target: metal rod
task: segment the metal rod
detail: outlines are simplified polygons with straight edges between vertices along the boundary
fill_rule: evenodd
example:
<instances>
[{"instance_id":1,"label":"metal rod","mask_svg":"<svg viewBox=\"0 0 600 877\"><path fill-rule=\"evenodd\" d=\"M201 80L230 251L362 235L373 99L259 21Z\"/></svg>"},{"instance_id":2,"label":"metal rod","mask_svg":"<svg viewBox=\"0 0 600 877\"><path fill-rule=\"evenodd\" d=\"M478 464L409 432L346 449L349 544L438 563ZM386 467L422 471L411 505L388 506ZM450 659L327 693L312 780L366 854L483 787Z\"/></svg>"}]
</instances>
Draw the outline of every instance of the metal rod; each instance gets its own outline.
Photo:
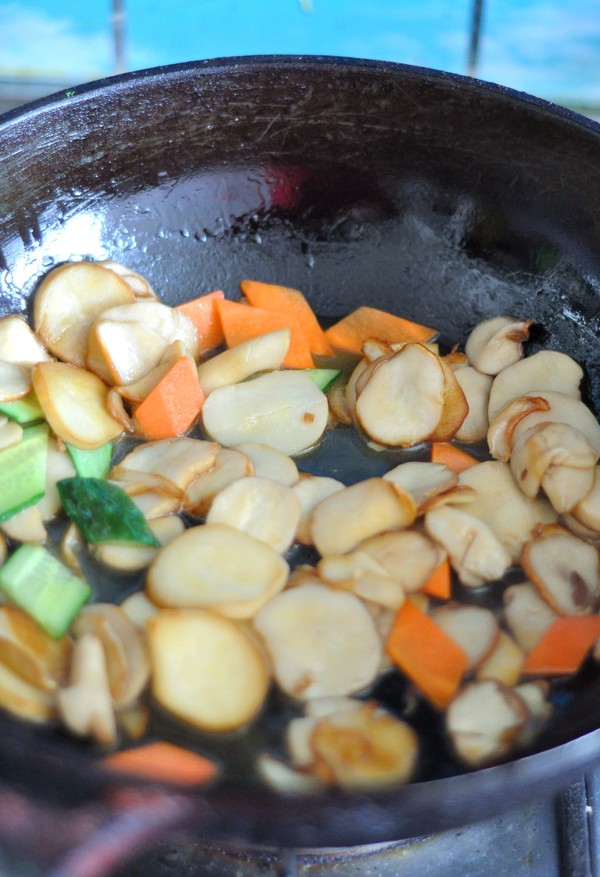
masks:
<instances>
[{"instance_id":1,"label":"metal rod","mask_svg":"<svg viewBox=\"0 0 600 877\"><path fill-rule=\"evenodd\" d=\"M125 71L125 19L126 17L124 4L124 0L112 0L112 14L111 18L114 50L114 73L120 73Z\"/></svg>"},{"instance_id":2,"label":"metal rod","mask_svg":"<svg viewBox=\"0 0 600 877\"><path fill-rule=\"evenodd\" d=\"M483 12L484 0L473 0L468 58L467 68L469 76L475 76L477 71L479 56L480 41Z\"/></svg>"}]
</instances>

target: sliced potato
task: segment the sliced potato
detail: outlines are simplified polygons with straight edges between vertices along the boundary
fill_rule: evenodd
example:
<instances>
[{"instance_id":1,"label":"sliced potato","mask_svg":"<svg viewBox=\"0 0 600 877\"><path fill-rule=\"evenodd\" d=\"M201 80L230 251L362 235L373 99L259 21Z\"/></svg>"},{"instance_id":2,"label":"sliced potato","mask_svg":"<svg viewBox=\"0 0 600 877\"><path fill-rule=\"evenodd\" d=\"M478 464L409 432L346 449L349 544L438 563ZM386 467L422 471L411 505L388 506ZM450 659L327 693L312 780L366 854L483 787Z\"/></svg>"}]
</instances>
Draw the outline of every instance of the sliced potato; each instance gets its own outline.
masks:
<instances>
[{"instance_id":1,"label":"sliced potato","mask_svg":"<svg viewBox=\"0 0 600 877\"><path fill-rule=\"evenodd\" d=\"M483 680L467 684L450 705L446 714L446 727L457 755L468 765L478 767L497 761L509 754L512 748L518 744L519 736L528 717L528 713L523 700L510 688L495 680Z\"/></svg>"},{"instance_id":2,"label":"sliced potato","mask_svg":"<svg viewBox=\"0 0 600 877\"><path fill-rule=\"evenodd\" d=\"M549 391L568 395L576 399L580 399L579 385L583 376L582 368L570 357L557 351L542 350L503 369L494 380L490 393L488 416L491 422L505 405L517 397L525 395L545 395Z\"/></svg>"},{"instance_id":3,"label":"sliced potato","mask_svg":"<svg viewBox=\"0 0 600 877\"><path fill-rule=\"evenodd\" d=\"M504 607L504 616L509 629L521 649L526 653L531 650L552 623L558 616L557 612L548 604L534 585L529 582L522 582L508 587L503 593Z\"/></svg>"},{"instance_id":4,"label":"sliced potato","mask_svg":"<svg viewBox=\"0 0 600 877\"><path fill-rule=\"evenodd\" d=\"M198 369L198 379L204 395L207 396L216 389L238 383L259 372L276 370L281 366L289 349L291 329L281 329L251 339L212 357L199 364Z\"/></svg>"},{"instance_id":5,"label":"sliced potato","mask_svg":"<svg viewBox=\"0 0 600 877\"><path fill-rule=\"evenodd\" d=\"M304 584L282 592L264 606L254 620L255 627L264 640L273 661L275 676L283 691L293 697L303 700L316 697L349 694L359 691L373 682L378 670L382 652L381 641L369 614L360 600L350 593L332 590L324 585Z\"/></svg>"},{"instance_id":6,"label":"sliced potato","mask_svg":"<svg viewBox=\"0 0 600 877\"><path fill-rule=\"evenodd\" d=\"M98 637L90 633L84 633L77 641L74 648L69 686L59 689L57 700L60 718L69 731L78 737L89 737L102 746L110 746L115 744L117 739L117 727L111 695L105 655L101 641Z\"/></svg>"},{"instance_id":7,"label":"sliced potato","mask_svg":"<svg viewBox=\"0 0 600 877\"><path fill-rule=\"evenodd\" d=\"M290 370L271 372L247 382L218 388L207 397L202 410L203 425L208 435L225 446L231 447L247 441L259 442L268 445L285 454L294 455L311 447L320 439L327 425L328 415L327 398L309 377L301 371Z\"/></svg>"},{"instance_id":8,"label":"sliced potato","mask_svg":"<svg viewBox=\"0 0 600 877\"><path fill-rule=\"evenodd\" d=\"M445 506L428 512L425 517L425 528L428 534L446 550L461 582L468 587L478 587L488 582L500 579L511 565L512 560L510 555L496 537L488 525L479 519L456 508Z\"/></svg>"},{"instance_id":9,"label":"sliced potato","mask_svg":"<svg viewBox=\"0 0 600 877\"><path fill-rule=\"evenodd\" d=\"M232 448L244 454L251 460L253 472L256 476L268 478L290 487L298 481L299 475L297 465L291 457L267 445L256 442L244 442Z\"/></svg>"},{"instance_id":10,"label":"sliced potato","mask_svg":"<svg viewBox=\"0 0 600 877\"><path fill-rule=\"evenodd\" d=\"M317 720L310 738L310 744L314 753L316 775L326 782L353 791L375 789L393 786L409 781L415 770L419 748L417 735L409 724L395 717L372 702L363 705L361 709L339 712Z\"/></svg>"},{"instance_id":11,"label":"sliced potato","mask_svg":"<svg viewBox=\"0 0 600 877\"><path fill-rule=\"evenodd\" d=\"M195 478L186 488L184 505L187 511L200 516L206 515L209 510L214 499L220 492L239 479L251 476L255 474L254 466L250 458L245 454L238 450L226 448L220 448L216 455L214 467Z\"/></svg>"},{"instance_id":12,"label":"sliced potato","mask_svg":"<svg viewBox=\"0 0 600 877\"><path fill-rule=\"evenodd\" d=\"M12 401L24 397L30 392L32 388L30 367L5 361L0 359L0 402Z\"/></svg>"},{"instance_id":13,"label":"sliced potato","mask_svg":"<svg viewBox=\"0 0 600 877\"><path fill-rule=\"evenodd\" d=\"M557 514L547 500L542 497L533 500L526 497L519 488L514 479L508 464L498 461L485 461L459 474L460 485L472 487L476 492L476 497L467 507L468 513L482 521L490 528L515 562L519 559L523 544L527 541L537 524L554 523L557 519Z\"/></svg>"},{"instance_id":14,"label":"sliced potato","mask_svg":"<svg viewBox=\"0 0 600 877\"><path fill-rule=\"evenodd\" d=\"M255 718L265 700L269 684L269 674L263 655L250 636L235 622L207 610L164 610L148 620L147 626L152 665L152 688L154 696L162 707L202 730L213 732L231 731L242 727Z\"/></svg>"},{"instance_id":15,"label":"sliced potato","mask_svg":"<svg viewBox=\"0 0 600 877\"><path fill-rule=\"evenodd\" d=\"M573 396L558 392L544 391L535 393L535 396L541 396L550 406L548 411L536 411L525 417L516 425L513 436L513 445L523 433L543 422L563 423L571 426L583 434L597 453L600 453L600 424L590 409L581 401Z\"/></svg>"},{"instance_id":16,"label":"sliced potato","mask_svg":"<svg viewBox=\"0 0 600 877\"><path fill-rule=\"evenodd\" d=\"M136 591L125 599L120 605L121 608L136 627L145 632L147 621L161 610L153 603L149 599L144 591Z\"/></svg>"},{"instance_id":17,"label":"sliced potato","mask_svg":"<svg viewBox=\"0 0 600 877\"><path fill-rule=\"evenodd\" d=\"M3 533L10 539L15 542L26 543L42 543L46 541L48 537L48 533L45 527L41 512L36 506L29 506L17 513L0 524Z\"/></svg>"},{"instance_id":18,"label":"sliced potato","mask_svg":"<svg viewBox=\"0 0 600 877\"><path fill-rule=\"evenodd\" d=\"M416 507L410 494L400 489L396 490L393 484L380 478L370 478L339 491L334 492L319 503L313 510L310 517L310 532L313 543L321 555L342 554L353 549L361 542L369 537L390 529L410 526L415 519Z\"/></svg>"},{"instance_id":19,"label":"sliced potato","mask_svg":"<svg viewBox=\"0 0 600 877\"><path fill-rule=\"evenodd\" d=\"M98 377L86 370L69 364L56 362L42 362L35 365L32 372L33 386L43 412L52 429L60 438L78 448L85 449L94 449L121 436L122 426L107 411L107 388Z\"/></svg>"},{"instance_id":20,"label":"sliced potato","mask_svg":"<svg viewBox=\"0 0 600 877\"><path fill-rule=\"evenodd\" d=\"M375 560L365 553L357 550L343 555L328 555L319 561L317 568L322 581L332 587L347 590L364 600L397 611L405 600L405 591L400 581L393 577Z\"/></svg>"},{"instance_id":21,"label":"sliced potato","mask_svg":"<svg viewBox=\"0 0 600 877\"><path fill-rule=\"evenodd\" d=\"M514 688L514 692L523 700L527 709L528 715L525 725L520 731L518 741L520 746L527 746L537 737L547 723L553 712L553 707L548 698L550 689L548 684L544 679L520 684Z\"/></svg>"},{"instance_id":22,"label":"sliced potato","mask_svg":"<svg viewBox=\"0 0 600 877\"><path fill-rule=\"evenodd\" d=\"M43 345L22 316L14 314L0 318L0 360L10 363L31 366L38 362L51 360L52 358L46 350Z\"/></svg>"},{"instance_id":23,"label":"sliced potato","mask_svg":"<svg viewBox=\"0 0 600 877\"><path fill-rule=\"evenodd\" d=\"M56 715L56 700L55 695L29 682L21 675L15 672L0 660L0 706L15 716L32 722L45 723L52 721Z\"/></svg>"},{"instance_id":24,"label":"sliced potato","mask_svg":"<svg viewBox=\"0 0 600 877\"><path fill-rule=\"evenodd\" d=\"M36 505L43 520L47 521L57 515L62 506L56 485L61 479L71 477L76 474L74 465L69 454L57 441L50 437L48 445L48 450L46 476L46 485L44 497Z\"/></svg>"},{"instance_id":25,"label":"sliced potato","mask_svg":"<svg viewBox=\"0 0 600 877\"><path fill-rule=\"evenodd\" d=\"M56 639L51 637L25 612L16 606L6 605L0 608L0 662L32 685L49 692L55 692L65 676L71 651L71 643L67 637Z\"/></svg>"},{"instance_id":26,"label":"sliced potato","mask_svg":"<svg viewBox=\"0 0 600 877\"><path fill-rule=\"evenodd\" d=\"M454 603L449 603L433 611L432 617L442 630L456 642L465 652L469 658L468 669L472 670L476 668L490 656L496 645L500 631L495 615L490 610L480 606Z\"/></svg>"},{"instance_id":27,"label":"sliced potato","mask_svg":"<svg viewBox=\"0 0 600 877\"><path fill-rule=\"evenodd\" d=\"M310 520L313 509L321 502L332 494L344 489L345 485L336 479L323 476L318 476L303 472L302 475L292 488L300 503L301 512L296 537L301 544L312 545L312 536L310 526Z\"/></svg>"},{"instance_id":28,"label":"sliced potato","mask_svg":"<svg viewBox=\"0 0 600 877\"><path fill-rule=\"evenodd\" d=\"M354 408L356 419L364 433L372 440L383 445L402 447L409 447L423 442L436 432L444 413L446 377L439 358L424 346L416 342L406 345L394 354L377 360L360 377L368 376L359 392L358 383L356 404Z\"/></svg>"},{"instance_id":29,"label":"sliced potato","mask_svg":"<svg viewBox=\"0 0 600 877\"><path fill-rule=\"evenodd\" d=\"M596 466L595 471L594 485L591 491L581 500L574 506L571 512L578 522L595 533L600 533L600 466Z\"/></svg>"},{"instance_id":30,"label":"sliced potato","mask_svg":"<svg viewBox=\"0 0 600 877\"><path fill-rule=\"evenodd\" d=\"M489 375L496 375L509 366L519 361L523 355L522 343L528 339L531 320L517 320L510 317L498 316L481 322L471 331L465 346L465 351L471 365L480 372Z\"/></svg>"},{"instance_id":31,"label":"sliced potato","mask_svg":"<svg viewBox=\"0 0 600 877\"><path fill-rule=\"evenodd\" d=\"M0 450L10 447L19 443L23 437L23 429L21 425L13 421L8 420L8 418L1 419L0 432Z\"/></svg>"},{"instance_id":32,"label":"sliced potato","mask_svg":"<svg viewBox=\"0 0 600 877\"><path fill-rule=\"evenodd\" d=\"M447 491L454 487L458 481L458 477L444 464L430 462L413 461L402 463L385 473L383 478L399 485L411 494L414 498L418 508L431 498Z\"/></svg>"},{"instance_id":33,"label":"sliced potato","mask_svg":"<svg viewBox=\"0 0 600 877\"><path fill-rule=\"evenodd\" d=\"M491 652L477 667L475 676L479 680L494 679L510 687L514 686L519 680L525 658L525 654L512 637L501 629Z\"/></svg>"},{"instance_id":34,"label":"sliced potato","mask_svg":"<svg viewBox=\"0 0 600 877\"><path fill-rule=\"evenodd\" d=\"M458 379L457 374L444 357L438 357L444 373L444 405L441 418L435 430L427 439L433 442L446 442L451 440L461 428L469 412L469 407L466 396Z\"/></svg>"},{"instance_id":35,"label":"sliced potato","mask_svg":"<svg viewBox=\"0 0 600 877\"><path fill-rule=\"evenodd\" d=\"M144 545L113 542L111 543L98 543L92 547L93 554L98 561L114 570L127 573L136 572L148 567L160 549ZM182 520L175 515L168 515L163 517L158 517L148 521L149 527L162 546L168 544L175 538L183 533L185 528Z\"/></svg>"},{"instance_id":36,"label":"sliced potato","mask_svg":"<svg viewBox=\"0 0 600 877\"><path fill-rule=\"evenodd\" d=\"M121 277L127 284L134 294L136 299L150 299L157 300L158 296L151 286L148 280L143 276L129 268L113 260L104 260L97 263L102 267L115 273Z\"/></svg>"},{"instance_id":37,"label":"sliced potato","mask_svg":"<svg viewBox=\"0 0 600 877\"><path fill-rule=\"evenodd\" d=\"M295 493L288 487L268 478L250 476L236 481L225 488L216 496L206 517L207 524L226 524L241 530L272 547L276 551L282 554L288 550L293 542L300 518L300 503Z\"/></svg>"},{"instance_id":38,"label":"sliced potato","mask_svg":"<svg viewBox=\"0 0 600 877\"><path fill-rule=\"evenodd\" d=\"M212 608L225 615L238 618L250 618L269 600L284 587L289 570L288 565L276 551L266 544L242 531L226 525L216 523L197 526L186 530L161 550L149 568L146 587L148 595L153 602L162 607L201 608Z\"/></svg>"},{"instance_id":39,"label":"sliced potato","mask_svg":"<svg viewBox=\"0 0 600 877\"><path fill-rule=\"evenodd\" d=\"M262 752L257 759L256 768L259 776L268 786L278 793L288 795L300 795L313 794L322 790L323 785L319 779L313 775L300 769L291 766L267 752Z\"/></svg>"},{"instance_id":40,"label":"sliced potato","mask_svg":"<svg viewBox=\"0 0 600 877\"><path fill-rule=\"evenodd\" d=\"M511 456L514 433L521 420L531 413L550 411L550 403L542 396L525 395L516 398L506 404L496 415L489 425L487 436L488 445L491 455L497 460L507 463Z\"/></svg>"},{"instance_id":41,"label":"sliced potato","mask_svg":"<svg viewBox=\"0 0 600 877\"><path fill-rule=\"evenodd\" d=\"M445 552L434 542L422 533L412 530L394 531L376 535L360 543L358 551L366 555L379 564L386 573L400 583L407 594L413 594L423 587L433 572L445 558Z\"/></svg>"},{"instance_id":42,"label":"sliced potato","mask_svg":"<svg viewBox=\"0 0 600 877\"><path fill-rule=\"evenodd\" d=\"M80 367L85 367L89 331L92 324L102 312L115 306L131 304L135 299L132 292L122 278L93 262L75 262L59 266L46 274L36 292L34 302L34 329L48 349L60 359Z\"/></svg>"},{"instance_id":43,"label":"sliced potato","mask_svg":"<svg viewBox=\"0 0 600 877\"><path fill-rule=\"evenodd\" d=\"M542 596L556 612L563 615L580 614L588 614L596 611L600 594L600 555L595 547L576 537L566 529L557 525L549 525L537 529L532 538L524 545L521 557L521 564L527 576L539 590Z\"/></svg>"},{"instance_id":44,"label":"sliced potato","mask_svg":"<svg viewBox=\"0 0 600 877\"><path fill-rule=\"evenodd\" d=\"M213 468L216 462L219 447L216 443L184 436L176 438L147 442L139 445L126 455L111 471L111 478L117 480L138 481L151 489L151 483L146 476L157 476L164 482L170 483L181 495L196 478Z\"/></svg>"},{"instance_id":45,"label":"sliced potato","mask_svg":"<svg viewBox=\"0 0 600 877\"><path fill-rule=\"evenodd\" d=\"M467 366L456 370L456 378L465 396L468 407L468 413L454 436L457 440L465 442L473 442L482 440L486 438L489 424L488 419L488 407L492 378L471 367Z\"/></svg>"}]
</instances>

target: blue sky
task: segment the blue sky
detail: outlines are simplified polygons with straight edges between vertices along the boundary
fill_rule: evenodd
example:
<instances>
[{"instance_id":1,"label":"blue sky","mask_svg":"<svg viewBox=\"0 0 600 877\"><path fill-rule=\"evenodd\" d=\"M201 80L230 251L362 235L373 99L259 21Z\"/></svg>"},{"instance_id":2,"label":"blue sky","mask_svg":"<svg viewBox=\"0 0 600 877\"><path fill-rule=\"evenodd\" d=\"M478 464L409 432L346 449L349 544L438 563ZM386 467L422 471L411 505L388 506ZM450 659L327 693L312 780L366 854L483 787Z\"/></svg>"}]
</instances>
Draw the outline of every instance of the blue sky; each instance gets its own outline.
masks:
<instances>
[{"instance_id":1,"label":"blue sky","mask_svg":"<svg viewBox=\"0 0 600 877\"><path fill-rule=\"evenodd\" d=\"M329 54L382 59L465 73L471 0L257 0L123 0L126 8L127 68L138 69L160 64L231 55L268 53ZM478 76L554 100L600 102L600 2L593 0L486 0L481 61ZM48 76L74 84L113 73L110 20L111 0L97 0L54 2L47 0L22 0L5 3L0 0L0 76Z\"/></svg>"}]
</instances>

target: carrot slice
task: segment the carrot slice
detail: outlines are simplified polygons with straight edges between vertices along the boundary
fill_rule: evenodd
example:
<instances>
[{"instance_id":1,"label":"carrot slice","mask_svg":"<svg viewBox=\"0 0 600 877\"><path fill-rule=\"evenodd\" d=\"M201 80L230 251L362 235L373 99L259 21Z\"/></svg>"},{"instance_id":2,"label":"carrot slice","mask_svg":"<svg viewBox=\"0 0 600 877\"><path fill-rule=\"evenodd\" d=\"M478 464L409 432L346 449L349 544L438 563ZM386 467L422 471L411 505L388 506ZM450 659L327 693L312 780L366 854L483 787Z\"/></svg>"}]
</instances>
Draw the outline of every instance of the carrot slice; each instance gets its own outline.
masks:
<instances>
[{"instance_id":1,"label":"carrot slice","mask_svg":"<svg viewBox=\"0 0 600 877\"><path fill-rule=\"evenodd\" d=\"M450 598L451 594L451 569L449 560L445 559L433 572L421 591L430 596L446 600Z\"/></svg>"},{"instance_id":2,"label":"carrot slice","mask_svg":"<svg viewBox=\"0 0 600 877\"><path fill-rule=\"evenodd\" d=\"M440 628L435 621L423 612L410 600L406 600L397 614L386 643L386 652L391 659L413 682L420 691L437 707L442 709L446 708L455 696L468 665L468 657L465 651Z\"/></svg>"},{"instance_id":3,"label":"carrot slice","mask_svg":"<svg viewBox=\"0 0 600 877\"><path fill-rule=\"evenodd\" d=\"M134 416L139 430L148 441L174 437L184 434L189 429L200 412L204 401L204 395L200 387L196 367L186 355L177 359L136 410Z\"/></svg>"},{"instance_id":4,"label":"carrot slice","mask_svg":"<svg viewBox=\"0 0 600 877\"><path fill-rule=\"evenodd\" d=\"M332 347L360 355L363 344L367 339L372 338L389 343L396 343L414 341L426 342L431 340L438 334L437 330L425 326L390 313L369 307L364 306L355 310L326 330L325 334Z\"/></svg>"},{"instance_id":5,"label":"carrot slice","mask_svg":"<svg viewBox=\"0 0 600 877\"><path fill-rule=\"evenodd\" d=\"M522 669L522 675L556 676L569 675L577 672L592 647L600 635L600 615L586 615L584 616L565 616L557 618L549 627L527 656Z\"/></svg>"},{"instance_id":6,"label":"carrot slice","mask_svg":"<svg viewBox=\"0 0 600 877\"><path fill-rule=\"evenodd\" d=\"M224 343L224 334L216 304L218 300L224 299L224 292L219 289L188 302L178 305L176 309L190 319L196 328L199 341L199 354L203 355L215 349Z\"/></svg>"},{"instance_id":7,"label":"carrot slice","mask_svg":"<svg viewBox=\"0 0 600 877\"><path fill-rule=\"evenodd\" d=\"M290 320L291 324L299 328L304 335L311 353L323 356L333 356L333 351L325 333L321 327L311 306L303 294L298 290L279 285L250 280L244 280L239 284L247 300L252 306L284 315Z\"/></svg>"},{"instance_id":8,"label":"carrot slice","mask_svg":"<svg viewBox=\"0 0 600 877\"><path fill-rule=\"evenodd\" d=\"M234 347L243 342L268 333L285 328L289 328L291 332L290 345L283 363L287 368L314 368L314 363L305 336L299 327L293 323L293 317L262 309L239 302L232 302L228 300L219 300L217 304L226 342L228 347Z\"/></svg>"},{"instance_id":9,"label":"carrot slice","mask_svg":"<svg viewBox=\"0 0 600 877\"><path fill-rule=\"evenodd\" d=\"M431 462L440 463L444 464L457 475L473 466L481 462L469 454L448 442L434 442L431 446Z\"/></svg>"},{"instance_id":10,"label":"carrot slice","mask_svg":"<svg viewBox=\"0 0 600 877\"><path fill-rule=\"evenodd\" d=\"M164 741L153 743L114 753L104 758L104 763L110 770L154 780L172 783L183 786L191 786L207 783L217 775L218 767L213 761L205 757Z\"/></svg>"}]
</instances>

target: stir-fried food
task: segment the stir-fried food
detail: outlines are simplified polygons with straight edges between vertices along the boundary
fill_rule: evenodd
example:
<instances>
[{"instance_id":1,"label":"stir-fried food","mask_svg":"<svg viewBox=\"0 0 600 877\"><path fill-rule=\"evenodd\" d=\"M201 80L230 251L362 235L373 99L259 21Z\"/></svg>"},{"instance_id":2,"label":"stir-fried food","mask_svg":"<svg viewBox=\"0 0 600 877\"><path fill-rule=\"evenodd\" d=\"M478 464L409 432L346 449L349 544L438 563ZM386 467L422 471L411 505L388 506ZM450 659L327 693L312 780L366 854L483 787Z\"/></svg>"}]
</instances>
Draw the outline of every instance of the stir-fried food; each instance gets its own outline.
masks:
<instances>
[{"instance_id":1,"label":"stir-fried food","mask_svg":"<svg viewBox=\"0 0 600 877\"><path fill-rule=\"evenodd\" d=\"M210 741L247 728L279 710L279 737L254 754L254 772L264 782L290 794L332 786L352 790L378 789L420 778L424 744L416 714L419 709L442 724L457 763L478 768L526 750L554 717L553 689L600 655L600 424L581 398L582 367L562 351L528 350L529 316L499 315L474 326L463 346L443 347L436 330L366 306L323 328L300 290L243 280L239 302L217 290L176 307L166 306L144 277L114 262L78 262L59 266L42 278L35 296L32 327L18 314L0 319L0 707L26 721L54 724L90 741L109 768L185 784L213 781L229 766L212 755ZM326 464L319 450L346 430L354 430L372 474L361 478ZM152 712L176 726L180 721L195 753L157 737ZM381 694L391 678L404 695L394 703ZM114 584L108 599L94 577L98 569Z\"/></svg>"}]
</instances>

